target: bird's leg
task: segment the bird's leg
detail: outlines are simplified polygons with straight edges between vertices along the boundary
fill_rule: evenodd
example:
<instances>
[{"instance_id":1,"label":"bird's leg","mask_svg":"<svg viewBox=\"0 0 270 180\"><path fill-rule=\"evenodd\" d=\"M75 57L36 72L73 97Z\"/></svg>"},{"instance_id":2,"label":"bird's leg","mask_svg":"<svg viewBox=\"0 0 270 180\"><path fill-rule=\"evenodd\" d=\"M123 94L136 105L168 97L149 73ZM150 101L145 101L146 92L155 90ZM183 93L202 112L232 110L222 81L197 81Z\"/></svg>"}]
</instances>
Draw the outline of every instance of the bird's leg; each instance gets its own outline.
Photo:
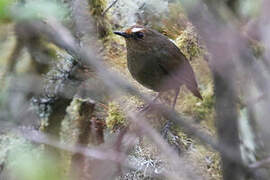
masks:
<instances>
[{"instance_id":1,"label":"bird's leg","mask_svg":"<svg viewBox=\"0 0 270 180\"><path fill-rule=\"evenodd\" d=\"M148 104L139 111L142 112L149 110L149 108L150 108L152 103L156 103L155 102L162 94L162 92L159 92L157 96L153 99L151 103Z\"/></svg>"},{"instance_id":2,"label":"bird's leg","mask_svg":"<svg viewBox=\"0 0 270 180\"><path fill-rule=\"evenodd\" d=\"M172 105L172 109L175 109L175 107L178 95L179 95L180 87L177 87L175 90L175 95L174 100Z\"/></svg>"},{"instance_id":3,"label":"bird's leg","mask_svg":"<svg viewBox=\"0 0 270 180\"><path fill-rule=\"evenodd\" d=\"M173 128L174 123L171 121L169 119L161 130L161 133L164 139L166 139L170 145L171 146L180 154L181 153L181 149L178 141L177 140L177 135L175 135L175 131L174 133L172 126ZM175 107L178 95L179 95L180 87L176 87L178 88L175 88L175 95L172 105L172 109L175 109Z\"/></svg>"}]
</instances>

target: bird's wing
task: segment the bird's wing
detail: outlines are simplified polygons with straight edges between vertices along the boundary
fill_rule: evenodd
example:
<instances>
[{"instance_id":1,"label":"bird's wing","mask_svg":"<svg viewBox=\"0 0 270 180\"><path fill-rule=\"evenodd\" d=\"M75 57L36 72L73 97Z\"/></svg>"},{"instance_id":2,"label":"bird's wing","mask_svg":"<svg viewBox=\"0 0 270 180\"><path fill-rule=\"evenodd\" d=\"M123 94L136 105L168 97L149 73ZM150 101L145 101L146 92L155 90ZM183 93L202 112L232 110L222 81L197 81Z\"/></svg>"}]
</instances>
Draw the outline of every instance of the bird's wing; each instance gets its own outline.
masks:
<instances>
[{"instance_id":1,"label":"bird's wing","mask_svg":"<svg viewBox=\"0 0 270 180\"><path fill-rule=\"evenodd\" d=\"M197 97L201 99L202 99L202 97L198 90L198 86L195 77L193 70L188 60L187 59L177 46L172 42L167 39L162 40L158 42L164 42L162 43L161 43L157 53L159 58L158 59L160 67L171 76L174 80L180 84L185 84L190 91ZM167 38L165 37L160 37L163 38Z\"/></svg>"}]
</instances>

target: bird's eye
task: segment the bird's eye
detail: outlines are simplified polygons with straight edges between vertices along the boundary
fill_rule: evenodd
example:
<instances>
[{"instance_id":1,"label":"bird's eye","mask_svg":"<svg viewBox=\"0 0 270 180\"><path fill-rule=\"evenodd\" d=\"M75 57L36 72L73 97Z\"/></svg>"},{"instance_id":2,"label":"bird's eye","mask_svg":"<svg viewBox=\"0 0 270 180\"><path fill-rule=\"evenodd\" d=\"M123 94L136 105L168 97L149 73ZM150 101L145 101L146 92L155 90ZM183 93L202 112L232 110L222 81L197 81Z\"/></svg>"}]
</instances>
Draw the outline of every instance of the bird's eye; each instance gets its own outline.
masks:
<instances>
[{"instance_id":1,"label":"bird's eye","mask_svg":"<svg viewBox=\"0 0 270 180\"><path fill-rule=\"evenodd\" d=\"M135 35L135 38L142 39L144 37L144 33L142 32L137 32L133 35Z\"/></svg>"}]
</instances>

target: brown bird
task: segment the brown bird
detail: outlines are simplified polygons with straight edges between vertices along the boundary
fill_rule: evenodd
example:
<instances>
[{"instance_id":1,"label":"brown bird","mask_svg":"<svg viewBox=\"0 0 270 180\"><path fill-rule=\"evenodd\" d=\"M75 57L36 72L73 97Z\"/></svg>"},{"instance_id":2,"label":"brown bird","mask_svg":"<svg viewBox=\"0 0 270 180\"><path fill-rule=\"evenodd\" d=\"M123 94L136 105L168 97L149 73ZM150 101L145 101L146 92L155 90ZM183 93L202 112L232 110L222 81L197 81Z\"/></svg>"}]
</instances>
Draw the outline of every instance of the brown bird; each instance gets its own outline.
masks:
<instances>
[{"instance_id":1,"label":"brown bird","mask_svg":"<svg viewBox=\"0 0 270 180\"><path fill-rule=\"evenodd\" d=\"M164 35L152 29L139 25L135 25L123 32L113 32L116 34L121 36L125 38L126 42L127 52L127 65L132 77L144 86L157 92L159 92L157 97L152 101L154 101L160 96L162 92L172 89L175 89L175 95L173 103L173 109L175 106L176 102L179 91L181 86L184 85L198 98L203 99L198 89L198 87L193 70L188 60L176 45Z\"/></svg>"}]
</instances>

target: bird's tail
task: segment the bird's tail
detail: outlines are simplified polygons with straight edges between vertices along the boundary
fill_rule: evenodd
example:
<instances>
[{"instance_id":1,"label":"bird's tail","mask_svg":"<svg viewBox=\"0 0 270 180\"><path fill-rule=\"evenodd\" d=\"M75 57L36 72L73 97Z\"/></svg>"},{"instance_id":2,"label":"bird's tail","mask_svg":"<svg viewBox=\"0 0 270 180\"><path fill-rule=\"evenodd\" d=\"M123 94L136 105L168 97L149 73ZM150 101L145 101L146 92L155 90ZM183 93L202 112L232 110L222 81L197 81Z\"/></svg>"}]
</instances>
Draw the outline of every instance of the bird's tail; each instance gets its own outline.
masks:
<instances>
[{"instance_id":1,"label":"bird's tail","mask_svg":"<svg viewBox=\"0 0 270 180\"><path fill-rule=\"evenodd\" d=\"M195 96L202 100L203 100L203 98L200 93L196 84L196 86L191 86L187 85L187 87L193 94Z\"/></svg>"},{"instance_id":2,"label":"bird's tail","mask_svg":"<svg viewBox=\"0 0 270 180\"><path fill-rule=\"evenodd\" d=\"M180 68L175 74L175 80L180 84L185 84L186 86L193 94L195 96L202 100L204 100L203 99L199 91L197 81L196 81L194 72L188 60L185 60L181 63L183 63Z\"/></svg>"}]
</instances>

